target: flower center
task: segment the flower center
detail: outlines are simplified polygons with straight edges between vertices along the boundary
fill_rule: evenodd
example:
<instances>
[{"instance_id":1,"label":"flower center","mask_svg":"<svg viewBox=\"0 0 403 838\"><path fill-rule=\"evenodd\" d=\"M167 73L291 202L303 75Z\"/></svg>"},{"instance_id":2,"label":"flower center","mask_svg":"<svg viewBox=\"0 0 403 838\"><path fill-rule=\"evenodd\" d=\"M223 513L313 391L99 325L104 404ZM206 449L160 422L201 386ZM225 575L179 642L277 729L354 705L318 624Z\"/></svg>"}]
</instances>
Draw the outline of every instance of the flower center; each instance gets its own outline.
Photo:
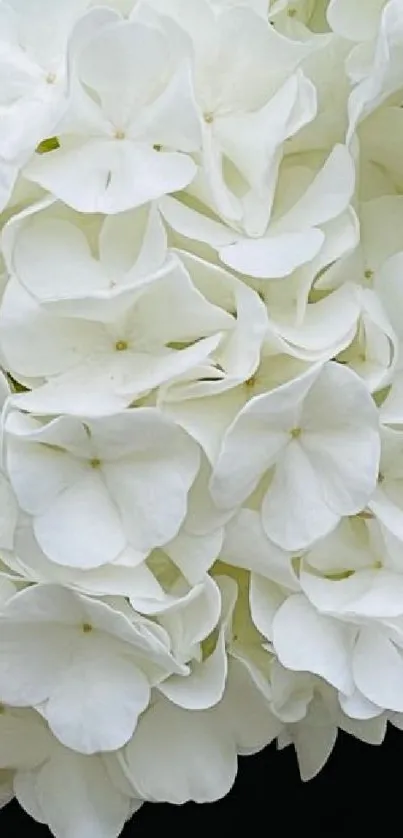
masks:
<instances>
[{"instance_id":1,"label":"flower center","mask_svg":"<svg viewBox=\"0 0 403 838\"><path fill-rule=\"evenodd\" d=\"M90 464L91 468L96 469L98 469L101 465L101 460L98 458L94 458L90 460Z\"/></svg>"},{"instance_id":2,"label":"flower center","mask_svg":"<svg viewBox=\"0 0 403 838\"><path fill-rule=\"evenodd\" d=\"M116 351L120 352L125 351L128 349L128 344L127 342L123 340L120 340L116 342L115 347Z\"/></svg>"},{"instance_id":3,"label":"flower center","mask_svg":"<svg viewBox=\"0 0 403 838\"><path fill-rule=\"evenodd\" d=\"M84 622L82 626L82 630L84 634L88 634L92 632L93 631L93 627L90 623Z\"/></svg>"},{"instance_id":4,"label":"flower center","mask_svg":"<svg viewBox=\"0 0 403 838\"><path fill-rule=\"evenodd\" d=\"M291 428L290 434L292 438L293 439L297 439L301 436L302 430L300 427L296 427L292 429Z\"/></svg>"}]
</instances>

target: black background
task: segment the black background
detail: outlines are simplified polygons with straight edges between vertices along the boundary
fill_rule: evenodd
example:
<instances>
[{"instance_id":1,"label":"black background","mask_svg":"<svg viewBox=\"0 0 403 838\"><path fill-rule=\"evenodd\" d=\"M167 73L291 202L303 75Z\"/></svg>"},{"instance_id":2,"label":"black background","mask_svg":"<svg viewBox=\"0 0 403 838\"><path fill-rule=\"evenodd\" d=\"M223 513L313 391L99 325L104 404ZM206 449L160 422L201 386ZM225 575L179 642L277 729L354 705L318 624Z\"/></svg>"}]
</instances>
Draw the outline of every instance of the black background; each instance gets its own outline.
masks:
<instances>
[{"instance_id":1,"label":"black background","mask_svg":"<svg viewBox=\"0 0 403 838\"><path fill-rule=\"evenodd\" d=\"M181 838L189 835L189 830L214 830L218 833L228 829L238 831L253 830L254 835L245 838L265 838L275 834L287 838L297 829L302 837L309 836L374 836L379 833L400 835L402 828L403 774L403 733L391 728L382 747L367 746L342 733L326 767L317 778L303 785L299 778L295 755L291 747L278 753L273 746L258 755L240 759L238 778L232 791L224 800L214 804L199 806L191 804L181 807L152 804L145 804L124 831L123 838L153 838L159 829L174 831ZM48 830L33 821L13 802L0 813L0 837L8 838L51 838Z\"/></svg>"}]
</instances>

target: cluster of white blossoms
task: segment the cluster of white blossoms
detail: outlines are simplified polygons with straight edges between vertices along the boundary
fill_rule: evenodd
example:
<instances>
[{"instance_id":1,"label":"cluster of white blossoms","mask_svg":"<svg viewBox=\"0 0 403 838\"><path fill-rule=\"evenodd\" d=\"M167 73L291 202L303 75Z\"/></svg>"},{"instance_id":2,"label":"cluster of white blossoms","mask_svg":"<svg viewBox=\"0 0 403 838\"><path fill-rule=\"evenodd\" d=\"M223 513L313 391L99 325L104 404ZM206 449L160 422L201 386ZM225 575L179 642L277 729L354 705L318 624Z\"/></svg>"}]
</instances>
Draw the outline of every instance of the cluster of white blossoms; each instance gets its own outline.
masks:
<instances>
[{"instance_id":1,"label":"cluster of white blossoms","mask_svg":"<svg viewBox=\"0 0 403 838\"><path fill-rule=\"evenodd\" d=\"M314 776L328 760L340 728L373 745L382 743L388 722L403 728L403 0L0 0L1 420L0 525L0 806L13 796L58 838L115 838L143 801L211 802L227 794L235 779L238 756L254 753L271 742L295 747L303 780Z\"/></svg>"}]
</instances>

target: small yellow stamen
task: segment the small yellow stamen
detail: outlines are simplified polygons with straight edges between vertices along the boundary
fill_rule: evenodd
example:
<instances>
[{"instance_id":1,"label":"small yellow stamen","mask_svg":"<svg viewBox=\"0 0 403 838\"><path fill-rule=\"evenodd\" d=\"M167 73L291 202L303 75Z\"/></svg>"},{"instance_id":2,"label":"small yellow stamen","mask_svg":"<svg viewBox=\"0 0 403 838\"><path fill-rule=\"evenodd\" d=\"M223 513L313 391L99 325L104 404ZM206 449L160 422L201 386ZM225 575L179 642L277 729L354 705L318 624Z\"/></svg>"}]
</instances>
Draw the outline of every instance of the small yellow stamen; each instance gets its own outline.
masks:
<instances>
[{"instance_id":1,"label":"small yellow stamen","mask_svg":"<svg viewBox=\"0 0 403 838\"><path fill-rule=\"evenodd\" d=\"M120 129L117 129L114 135L115 139L120 140L121 140L125 139L126 135L124 131Z\"/></svg>"},{"instance_id":2,"label":"small yellow stamen","mask_svg":"<svg viewBox=\"0 0 403 838\"><path fill-rule=\"evenodd\" d=\"M245 385L247 388L251 388L255 386L257 378L256 375L252 375L249 379L245 381Z\"/></svg>"},{"instance_id":3,"label":"small yellow stamen","mask_svg":"<svg viewBox=\"0 0 403 838\"><path fill-rule=\"evenodd\" d=\"M125 351L128 349L128 343L125 341L121 340L121 341L116 342L115 347L116 351L120 352Z\"/></svg>"},{"instance_id":4,"label":"small yellow stamen","mask_svg":"<svg viewBox=\"0 0 403 838\"><path fill-rule=\"evenodd\" d=\"M370 280L372 279L374 275L374 271L370 269L366 269L364 273L364 277L368 280Z\"/></svg>"},{"instance_id":5,"label":"small yellow stamen","mask_svg":"<svg viewBox=\"0 0 403 838\"><path fill-rule=\"evenodd\" d=\"M101 460L98 458L94 458L90 460L90 464L91 468L96 469L98 469L101 465Z\"/></svg>"},{"instance_id":6,"label":"small yellow stamen","mask_svg":"<svg viewBox=\"0 0 403 838\"><path fill-rule=\"evenodd\" d=\"M297 13L297 9L292 7L290 7L287 11L287 15L291 18L295 17Z\"/></svg>"},{"instance_id":7,"label":"small yellow stamen","mask_svg":"<svg viewBox=\"0 0 403 838\"><path fill-rule=\"evenodd\" d=\"M88 634L92 632L93 630L93 626L89 623L84 622L82 626L82 630L84 634Z\"/></svg>"},{"instance_id":8,"label":"small yellow stamen","mask_svg":"<svg viewBox=\"0 0 403 838\"><path fill-rule=\"evenodd\" d=\"M294 427L290 432L292 439L297 439L301 436L302 430L300 427Z\"/></svg>"},{"instance_id":9,"label":"small yellow stamen","mask_svg":"<svg viewBox=\"0 0 403 838\"><path fill-rule=\"evenodd\" d=\"M206 124L210 124L213 123L214 119L214 117L212 113L207 113L205 114L204 115L204 120Z\"/></svg>"},{"instance_id":10,"label":"small yellow stamen","mask_svg":"<svg viewBox=\"0 0 403 838\"><path fill-rule=\"evenodd\" d=\"M57 78L56 74L53 72L49 72L46 77L46 83L50 85L52 85L56 82Z\"/></svg>"}]
</instances>

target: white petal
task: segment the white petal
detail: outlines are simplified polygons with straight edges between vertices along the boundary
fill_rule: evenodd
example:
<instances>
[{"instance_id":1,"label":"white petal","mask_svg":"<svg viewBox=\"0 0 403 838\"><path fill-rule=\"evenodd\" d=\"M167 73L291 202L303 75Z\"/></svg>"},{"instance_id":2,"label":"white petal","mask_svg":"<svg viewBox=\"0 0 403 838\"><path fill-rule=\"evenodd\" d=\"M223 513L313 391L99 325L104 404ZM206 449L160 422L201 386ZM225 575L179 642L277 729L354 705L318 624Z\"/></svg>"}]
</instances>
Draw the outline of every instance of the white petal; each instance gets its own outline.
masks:
<instances>
[{"instance_id":1,"label":"white petal","mask_svg":"<svg viewBox=\"0 0 403 838\"><path fill-rule=\"evenodd\" d=\"M19 771L14 775L13 786L16 799L22 808L28 815L39 823L46 824L46 819L39 805L36 792L36 772L30 771Z\"/></svg>"},{"instance_id":2,"label":"white petal","mask_svg":"<svg viewBox=\"0 0 403 838\"><path fill-rule=\"evenodd\" d=\"M260 633L269 640L271 641L273 637L273 621L277 612L282 605L286 597L285 593L276 585L271 581L255 573L251 573L250 590L249 596L251 616L254 624Z\"/></svg>"},{"instance_id":3,"label":"white petal","mask_svg":"<svg viewBox=\"0 0 403 838\"><path fill-rule=\"evenodd\" d=\"M319 675L338 689L347 694L352 690L352 680L350 663L353 635L348 627L318 613L303 595L296 594L289 597L276 614L273 623L273 646L282 664L287 668L297 671L307 671Z\"/></svg>"},{"instance_id":4,"label":"white petal","mask_svg":"<svg viewBox=\"0 0 403 838\"><path fill-rule=\"evenodd\" d=\"M316 727L312 725L302 722L295 726L297 727L293 733L293 741L296 749L301 778L304 782L314 778L323 768L331 754L337 738L337 725L332 725Z\"/></svg>"},{"instance_id":5,"label":"white petal","mask_svg":"<svg viewBox=\"0 0 403 838\"><path fill-rule=\"evenodd\" d=\"M169 556L190 584L195 585L199 583L217 558L221 551L224 535L223 528L219 528L214 533L198 536L187 532L182 528L177 537L166 546L165 550Z\"/></svg>"},{"instance_id":6,"label":"white petal","mask_svg":"<svg viewBox=\"0 0 403 838\"><path fill-rule=\"evenodd\" d=\"M207 574L200 584L192 588L187 595L175 601L160 614L160 622L167 628L174 649L177 649L179 656L189 659L189 650L193 651L195 645L200 643L214 631L218 624L220 618L222 603L219 589L215 581Z\"/></svg>"},{"instance_id":7,"label":"white petal","mask_svg":"<svg viewBox=\"0 0 403 838\"><path fill-rule=\"evenodd\" d=\"M27 626L31 624L49 624L53 622L68 626L74 626L81 623L83 613L81 599L67 589L57 585L46 584L29 587L21 591L8 601L3 613L6 619L20 628L28 630Z\"/></svg>"},{"instance_id":8,"label":"white petal","mask_svg":"<svg viewBox=\"0 0 403 838\"><path fill-rule=\"evenodd\" d=\"M70 627L51 622L35 625L28 621L20 624L3 625L0 646L0 701L16 706L35 706L46 700L58 682L75 651L78 639Z\"/></svg>"},{"instance_id":9,"label":"white petal","mask_svg":"<svg viewBox=\"0 0 403 838\"><path fill-rule=\"evenodd\" d=\"M196 166L189 156L175 152L158 152L148 145L127 140L94 140L70 150L61 148L43 157L52 158L35 160L26 168L26 176L80 212L92 212L112 214L135 208L171 192L179 191L190 183L196 172Z\"/></svg>"},{"instance_id":10,"label":"white petal","mask_svg":"<svg viewBox=\"0 0 403 838\"><path fill-rule=\"evenodd\" d=\"M92 256L89 244L82 230L67 221L47 217L43 218L40 214L24 226L16 238L13 254L13 266L19 280L36 299L43 301L74 296L76 292L89 292L105 282L101 266Z\"/></svg>"},{"instance_id":11,"label":"white petal","mask_svg":"<svg viewBox=\"0 0 403 838\"><path fill-rule=\"evenodd\" d=\"M126 462L106 463L103 469L107 486L120 512L128 538L133 546L142 552L168 542L176 536L185 517L187 508L187 494L198 470L199 462L198 450L183 431L157 412L146 408L137 410L128 418L130 427L137 436L132 440L140 455Z\"/></svg>"},{"instance_id":12,"label":"white petal","mask_svg":"<svg viewBox=\"0 0 403 838\"><path fill-rule=\"evenodd\" d=\"M322 352L329 348L331 358L351 343L354 337L360 312L360 307L358 298L353 287L346 284L317 303L308 305L305 310L303 322L299 325L284 323L277 324L277 329L282 338L294 346L303 348L313 353Z\"/></svg>"},{"instance_id":13,"label":"white petal","mask_svg":"<svg viewBox=\"0 0 403 838\"><path fill-rule=\"evenodd\" d=\"M373 570L369 569L362 569L345 579L333 581L302 572L300 578L302 588L314 606L322 612L336 616L341 615L352 618L362 617L378 619L394 618L403 615L403 577L386 569Z\"/></svg>"},{"instance_id":14,"label":"white petal","mask_svg":"<svg viewBox=\"0 0 403 838\"><path fill-rule=\"evenodd\" d=\"M375 627L366 627L361 630L355 647L353 661L353 672L355 681L359 690L371 701L381 707L398 712L403 712L403 659L401 654L388 637Z\"/></svg>"},{"instance_id":15,"label":"white petal","mask_svg":"<svg viewBox=\"0 0 403 838\"><path fill-rule=\"evenodd\" d=\"M199 113L199 108L195 100L193 85L193 77L190 65L183 61L159 98L149 107L143 128L145 137L167 148L185 152L194 152L200 149L202 141L201 119ZM133 126L135 133L138 127L135 120Z\"/></svg>"},{"instance_id":16,"label":"white petal","mask_svg":"<svg viewBox=\"0 0 403 838\"><path fill-rule=\"evenodd\" d=\"M21 507L30 514L37 515L45 512L59 495L82 480L85 475L85 468L83 463L71 458L63 451L52 450L43 445L39 445L21 442L11 439L8 445L7 454L7 467L11 483Z\"/></svg>"},{"instance_id":17,"label":"white petal","mask_svg":"<svg viewBox=\"0 0 403 838\"><path fill-rule=\"evenodd\" d=\"M159 685L159 690L173 703L187 710L205 710L219 703L224 693L227 673L227 658L225 648L224 634L221 634L214 651L205 661L193 663L190 673L187 677L173 676Z\"/></svg>"},{"instance_id":18,"label":"white petal","mask_svg":"<svg viewBox=\"0 0 403 838\"><path fill-rule=\"evenodd\" d=\"M5 708L0 717L0 736L1 740L0 769L6 769L28 770L40 765L47 757L51 748L51 736L40 716L32 710L15 711L10 708Z\"/></svg>"},{"instance_id":19,"label":"white petal","mask_svg":"<svg viewBox=\"0 0 403 838\"><path fill-rule=\"evenodd\" d=\"M90 760L60 747L55 753L55 757L46 763L38 773L35 785L36 796L45 821L57 838L118 838L130 813L130 798L122 794L113 784L109 776L102 758L98 757Z\"/></svg>"},{"instance_id":20,"label":"white petal","mask_svg":"<svg viewBox=\"0 0 403 838\"><path fill-rule=\"evenodd\" d=\"M359 4L353 5L347 0L331 0L327 12L327 19L333 31L345 38L355 41L365 41L374 38L376 35L380 20L382 9L384 5L384 0L368 0L365 5L365 8Z\"/></svg>"},{"instance_id":21,"label":"white petal","mask_svg":"<svg viewBox=\"0 0 403 838\"><path fill-rule=\"evenodd\" d=\"M324 234L319 230L314 228L298 232L285 232L259 239L243 239L232 245L220 249L219 254L224 264L236 271L257 278L281 278L290 274L298 267L312 260L318 253L324 242Z\"/></svg>"},{"instance_id":22,"label":"white petal","mask_svg":"<svg viewBox=\"0 0 403 838\"><path fill-rule=\"evenodd\" d=\"M180 804L190 801L202 803L220 799L228 793L235 779L237 764L235 745L213 711L191 712L183 710L168 702L158 702L142 716L133 739L125 749L129 775L139 795L147 799ZM172 760L175 754L175 771L172 771Z\"/></svg>"},{"instance_id":23,"label":"white petal","mask_svg":"<svg viewBox=\"0 0 403 838\"><path fill-rule=\"evenodd\" d=\"M0 319L1 336L1 347L10 368L22 377L44 377L57 374L69 369L85 359L102 340L102 328L98 324L59 318L50 314L40 307L28 292L13 279L8 284L2 303Z\"/></svg>"},{"instance_id":24,"label":"white petal","mask_svg":"<svg viewBox=\"0 0 403 838\"><path fill-rule=\"evenodd\" d=\"M264 531L259 513L249 509L243 509L226 525L225 538L222 552L228 564L238 567L242 567L269 579L280 585L290 589L300 589L291 565L291 556L269 541Z\"/></svg>"},{"instance_id":25,"label":"white petal","mask_svg":"<svg viewBox=\"0 0 403 838\"><path fill-rule=\"evenodd\" d=\"M148 274L152 274L164 264L167 253L167 238L164 226L156 205L152 204L129 212L115 216L106 216L100 234L99 246L101 263L107 269L109 276L113 278L129 272L131 281L141 277L145 279Z\"/></svg>"},{"instance_id":26,"label":"white petal","mask_svg":"<svg viewBox=\"0 0 403 838\"><path fill-rule=\"evenodd\" d=\"M34 522L34 530L37 540L44 552L50 559L58 564L82 568L98 567L116 559L126 545L126 540L119 515L99 475L95 472L89 473L79 482L62 492Z\"/></svg>"},{"instance_id":27,"label":"white petal","mask_svg":"<svg viewBox=\"0 0 403 838\"><path fill-rule=\"evenodd\" d=\"M266 104L260 110L249 112L234 112L222 117L218 116L214 121L214 132L226 154L235 164L240 172L253 187L260 189L264 179L268 177L268 171L275 161L275 154L277 150L286 139L295 133L314 117L316 112L316 92L311 82L300 71L290 77Z\"/></svg>"},{"instance_id":28,"label":"white petal","mask_svg":"<svg viewBox=\"0 0 403 838\"><path fill-rule=\"evenodd\" d=\"M304 404L301 421L304 431L301 437L301 443L320 482L322 495L325 502L337 515L350 515L359 512L368 502L377 484L380 455L379 419L376 406L364 383L355 373L341 365L330 361L324 368Z\"/></svg>"},{"instance_id":29,"label":"white petal","mask_svg":"<svg viewBox=\"0 0 403 838\"><path fill-rule=\"evenodd\" d=\"M214 220L171 197L164 197L159 201L159 206L163 216L168 225L174 230L187 238L206 243L217 249L231 244L240 238L237 233L217 220Z\"/></svg>"},{"instance_id":30,"label":"white petal","mask_svg":"<svg viewBox=\"0 0 403 838\"><path fill-rule=\"evenodd\" d=\"M220 709L223 715L223 723L229 719L239 753L254 752L263 748L271 742L279 733L283 724L271 713L268 703L251 678L247 668L243 663L231 657L229 661L229 671L227 689Z\"/></svg>"},{"instance_id":31,"label":"white petal","mask_svg":"<svg viewBox=\"0 0 403 838\"><path fill-rule=\"evenodd\" d=\"M0 472L0 547L4 550L12 549L18 512L18 507L15 496L9 483L4 474ZM0 593L0 602L2 597Z\"/></svg>"},{"instance_id":32,"label":"white petal","mask_svg":"<svg viewBox=\"0 0 403 838\"><path fill-rule=\"evenodd\" d=\"M95 92L103 110L109 121L117 127L123 129L127 124L128 120L140 111L144 100L149 101L163 78L164 66L169 60L169 44L157 28L141 25L137 22L119 21L99 30L87 43L78 57L77 70L81 83ZM141 88L137 83L140 76L142 80Z\"/></svg>"},{"instance_id":33,"label":"white petal","mask_svg":"<svg viewBox=\"0 0 403 838\"><path fill-rule=\"evenodd\" d=\"M339 694L339 699L340 705L344 713L353 720L364 720L371 719L380 715L381 709L370 701L357 690L356 690L350 696L344 696L343 694Z\"/></svg>"},{"instance_id":34,"label":"white petal","mask_svg":"<svg viewBox=\"0 0 403 838\"><path fill-rule=\"evenodd\" d=\"M326 503L320 482L316 473L298 440L294 440L288 445L276 466L273 479L264 497L261 510L261 517L263 528L268 538L285 551L297 551L308 548L317 540L329 534L338 524L340 516L333 512Z\"/></svg>"},{"instance_id":35,"label":"white petal","mask_svg":"<svg viewBox=\"0 0 403 838\"><path fill-rule=\"evenodd\" d=\"M228 429L222 444L220 454L214 468L210 485L210 489L214 501L219 507L230 508L239 504L253 492L264 473L275 464L290 438L289 431L298 424L300 404L319 373L319 368L315 367L299 378L268 393L252 398L240 412Z\"/></svg>"},{"instance_id":36,"label":"white petal","mask_svg":"<svg viewBox=\"0 0 403 838\"><path fill-rule=\"evenodd\" d=\"M353 193L355 182L355 169L353 160L346 146L336 145L324 164L302 197L280 220L275 227L279 230L301 228L305 229L323 224L341 214L348 206Z\"/></svg>"},{"instance_id":37,"label":"white petal","mask_svg":"<svg viewBox=\"0 0 403 838\"><path fill-rule=\"evenodd\" d=\"M378 485L373 496L368 505L370 509L374 514L378 520L388 530L399 540L403 542L403 511L396 502L396 496L392 499L388 496L387 492L382 489L382 485Z\"/></svg>"},{"instance_id":38,"label":"white petal","mask_svg":"<svg viewBox=\"0 0 403 838\"><path fill-rule=\"evenodd\" d=\"M118 654L118 649L102 635L98 638L88 637L89 643L81 642L79 652L73 659L70 666L63 674L45 707L45 715L51 729L63 745L84 754L92 754L101 751L114 751L121 747L130 739L136 726L138 717L148 705L150 694L150 688L146 677L136 666L133 661ZM106 671L110 675L105 678Z\"/></svg>"},{"instance_id":39,"label":"white petal","mask_svg":"<svg viewBox=\"0 0 403 838\"><path fill-rule=\"evenodd\" d=\"M379 297L392 326L401 339L403 333L401 321L398 315L402 305L402 290L400 280L403 268L403 253L399 252L387 259L380 268L376 275L375 284L375 289Z\"/></svg>"},{"instance_id":40,"label":"white petal","mask_svg":"<svg viewBox=\"0 0 403 838\"><path fill-rule=\"evenodd\" d=\"M339 726L348 733L354 736L364 742L373 745L381 745L385 738L387 731L387 725L388 719L386 713L378 714L375 718L365 719L352 719L345 717L339 722Z\"/></svg>"}]
</instances>

